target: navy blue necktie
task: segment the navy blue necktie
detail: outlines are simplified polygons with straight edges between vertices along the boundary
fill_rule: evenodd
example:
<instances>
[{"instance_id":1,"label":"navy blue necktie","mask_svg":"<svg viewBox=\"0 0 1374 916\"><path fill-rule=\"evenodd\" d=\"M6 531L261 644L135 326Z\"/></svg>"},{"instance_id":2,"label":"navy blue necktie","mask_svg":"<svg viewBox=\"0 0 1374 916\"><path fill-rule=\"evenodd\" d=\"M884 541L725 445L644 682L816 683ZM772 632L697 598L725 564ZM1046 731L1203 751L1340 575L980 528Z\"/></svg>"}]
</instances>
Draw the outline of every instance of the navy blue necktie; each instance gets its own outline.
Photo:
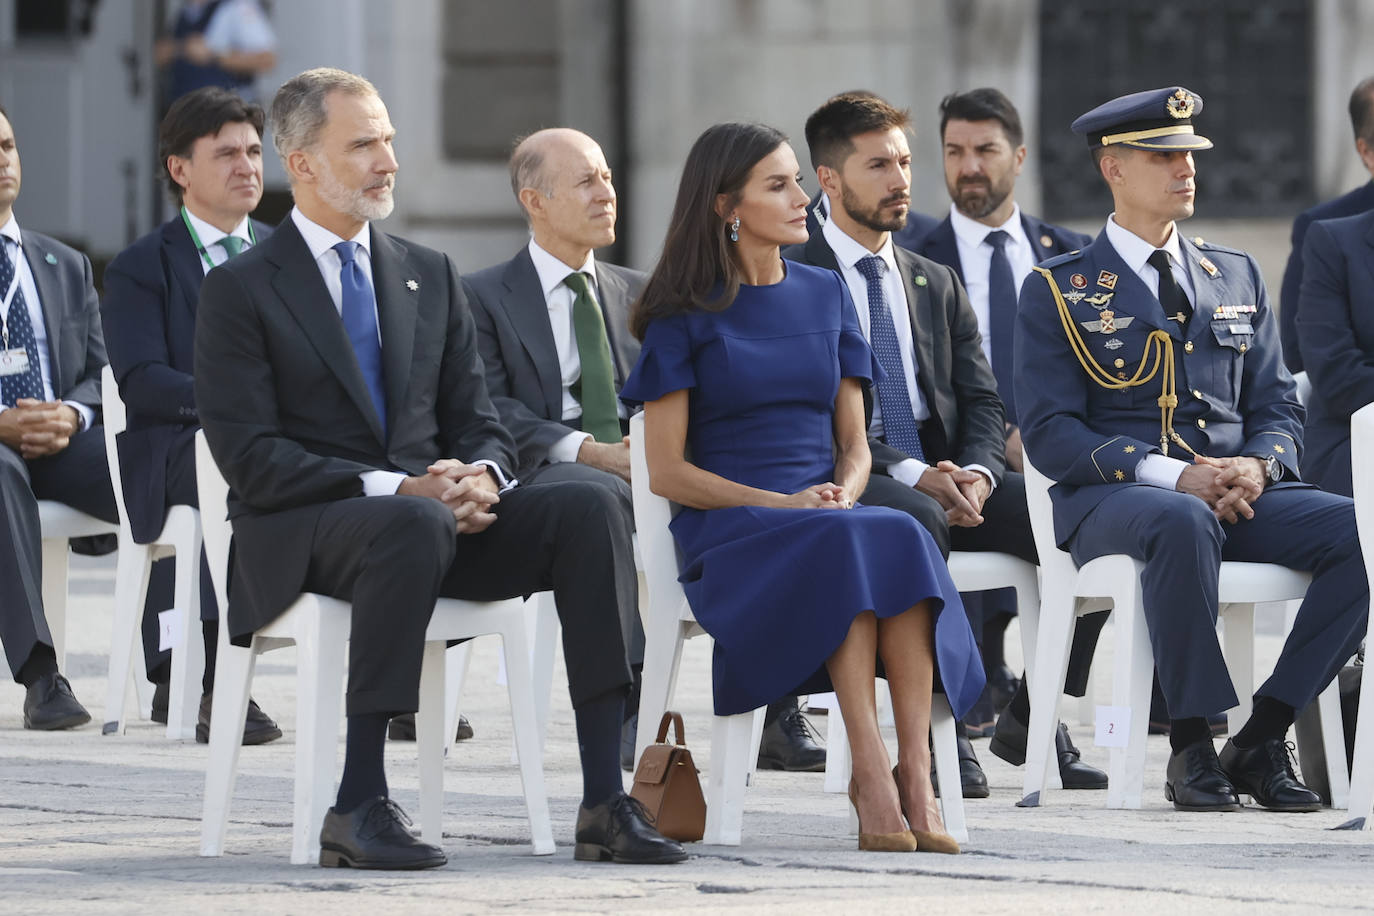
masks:
<instances>
[{"instance_id":1,"label":"navy blue necktie","mask_svg":"<svg viewBox=\"0 0 1374 916\"><path fill-rule=\"evenodd\" d=\"M22 288L17 287L6 317L7 348L11 350L23 349L28 358L28 370L17 374L0 376L0 403L11 408L21 398L44 399L44 394L37 343ZM0 236L0 299L8 292L16 274L16 266L8 252L8 241Z\"/></svg>"},{"instance_id":2,"label":"navy blue necktie","mask_svg":"<svg viewBox=\"0 0 1374 916\"><path fill-rule=\"evenodd\" d=\"M373 402L384 433L387 427L386 403L374 291L356 260L357 242L345 241L333 246L341 261L342 319Z\"/></svg>"},{"instance_id":3,"label":"navy blue necktie","mask_svg":"<svg viewBox=\"0 0 1374 916\"><path fill-rule=\"evenodd\" d=\"M995 230L985 235L985 240L993 249L990 262L988 284L989 329L991 340L991 367L995 376L999 394L1005 406L1006 420L1013 425L1017 423L1012 379L1013 371L1013 339L1017 310L1017 291L1011 267L1005 249L1010 236L1005 230Z\"/></svg>"},{"instance_id":4,"label":"navy blue necktie","mask_svg":"<svg viewBox=\"0 0 1374 916\"><path fill-rule=\"evenodd\" d=\"M870 325L870 342L886 377L877 384L878 402L881 413L885 442L921 462L925 459L903 369L900 346L891 313L883 277L886 270L886 263L878 256L870 255L860 259L855 266L866 280Z\"/></svg>"}]
</instances>

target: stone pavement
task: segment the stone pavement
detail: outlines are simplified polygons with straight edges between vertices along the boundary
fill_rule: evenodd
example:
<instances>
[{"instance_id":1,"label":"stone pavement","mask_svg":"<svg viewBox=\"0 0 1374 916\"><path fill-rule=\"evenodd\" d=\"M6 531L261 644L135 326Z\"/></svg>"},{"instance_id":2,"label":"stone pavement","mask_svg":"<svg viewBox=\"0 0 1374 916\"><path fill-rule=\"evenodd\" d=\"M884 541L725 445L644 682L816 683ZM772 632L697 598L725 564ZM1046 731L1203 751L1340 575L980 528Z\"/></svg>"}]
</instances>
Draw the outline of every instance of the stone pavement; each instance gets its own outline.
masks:
<instances>
[{"instance_id":1,"label":"stone pavement","mask_svg":"<svg viewBox=\"0 0 1374 916\"><path fill-rule=\"evenodd\" d=\"M1059 913L1066 912L1279 912L1374 910L1374 836L1328 830L1345 818L1338 812L1283 816L1251 808L1232 814L1175 813L1161 795L1167 739L1151 738L1144 808L1138 811L1103 811L1103 793L1059 793L1042 809L1017 809L1021 773L986 753L986 741L975 742L992 785L992 798L967 802L971 839L959 857L858 853L847 827L846 799L821 792L821 775L760 772L747 797L743 845L736 848L694 846L688 863L663 868L574 863L570 844L579 788L572 722L559 662L545 763L558 851L552 858L531 856L504 691L496 682L497 643L483 639L476 647L464 703L477 737L457 746L447 765L444 845L451 862L443 869L413 874L356 872L289 865L295 682L292 649L262 656L253 693L287 732L277 744L243 750L224 857L197 857L205 746L166 741L159 727L135 720L122 738L99 735L108 647L112 563L76 559L69 668L75 688L97 721L77 731L52 734L22 730L20 687L0 685L0 913L214 912L320 913L523 912L661 913L666 911ZM704 640L694 640L685 651L678 701L698 764L709 768L709 652ZM394 797L414 814L417 785L413 745L392 743L387 759ZM1106 751L1092 746L1088 728L1074 729L1087 760L1106 767ZM1278 637L1262 636L1259 669L1277 653ZM1110 629L1100 659L1109 671Z\"/></svg>"}]
</instances>

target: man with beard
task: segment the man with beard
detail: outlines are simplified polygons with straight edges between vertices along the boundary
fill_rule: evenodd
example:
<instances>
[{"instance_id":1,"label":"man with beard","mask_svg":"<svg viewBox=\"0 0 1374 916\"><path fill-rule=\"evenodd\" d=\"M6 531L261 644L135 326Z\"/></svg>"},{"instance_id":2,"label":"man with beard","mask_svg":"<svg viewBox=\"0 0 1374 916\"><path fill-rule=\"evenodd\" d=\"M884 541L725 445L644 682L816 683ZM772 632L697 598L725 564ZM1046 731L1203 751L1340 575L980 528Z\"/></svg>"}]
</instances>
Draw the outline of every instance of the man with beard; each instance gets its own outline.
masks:
<instances>
[{"instance_id":1,"label":"man with beard","mask_svg":"<svg viewBox=\"0 0 1374 916\"><path fill-rule=\"evenodd\" d=\"M979 337L977 319L953 269L894 246L891 233L906 224L910 186L909 114L868 93L846 93L828 100L806 122L806 138L831 217L805 245L787 249L787 257L840 272L854 297L861 326L884 364L888 376L875 386L870 433L873 469L863 502L905 510L926 526L946 556L951 549L1007 552L1036 562L1021 476L1006 474L1004 454L1004 411ZM965 734L960 732L961 780L966 797L986 797L987 782ZM919 434L906 442L887 435L883 418L901 413L915 419Z\"/></svg>"}]
</instances>

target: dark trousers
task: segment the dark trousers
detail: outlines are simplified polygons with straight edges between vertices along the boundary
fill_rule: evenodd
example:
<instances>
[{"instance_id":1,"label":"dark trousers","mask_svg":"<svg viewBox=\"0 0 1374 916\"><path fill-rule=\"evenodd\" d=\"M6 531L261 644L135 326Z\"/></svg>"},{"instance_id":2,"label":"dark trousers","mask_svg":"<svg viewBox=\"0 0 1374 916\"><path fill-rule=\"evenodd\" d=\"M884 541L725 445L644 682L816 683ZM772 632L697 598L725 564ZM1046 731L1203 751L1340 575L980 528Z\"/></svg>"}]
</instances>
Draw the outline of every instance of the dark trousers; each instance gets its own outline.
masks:
<instances>
[{"instance_id":1,"label":"dark trousers","mask_svg":"<svg viewBox=\"0 0 1374 916\"><path fill-rule=\"evenodd\" d=\"M584 482L522 484L502 495L493 524L481 534L456 534L452 513L436 500L401 495L339 500L324 510L315 531L305 589L352 601L347 702L347 715L413 712L417 707L423 637L437 596L487 601L553 590L560 615L571 699L574 707L613 689L628 689L632 679L625 651L629 638L624 626L637 594L630 529L608 488Z\"/></svg>"},{"instance_id":2,"label":"dark trousers","mask_svg":"<svg viewBox=\"0 0 1374 916\"><path fill-rule=\"evenodd\" d=\"M106 463L103 429L98 425L73 435L67 448L54 455L27 461L11 448L0 444L0 637L12 674L17 678L21 668L38 645L53 646L53 639L45 618L41 594L42 574L41 530L37 504L38 499L54 500L106 521L117 522L117 512Z\"/></svg>"},{"instance_id":3,"label":"dark trousers","mask_svg":"<svg viewBox=\"0 0 1374 916\"><path fill-rule=\"evenodd\" d=\"M1350 499L1307 487L1281 486L1267 491L1253 504L1255 518L1223 525L1201 499L1176 491L1142 485L1124 486L1104 499L1082 520L1069 545L1078 564L1106 554L1126 554L1145 563L1141 576L1143 603L1159 680L1172 718L1191 718L1220 712L1238 704L1215 632L1219 564L1224 560L1272 563L1312 573L1312 582L1271 677L1256 691L1300 710L1313 700L1354 653L1366 631L1369 592Z\"/></svg>"}]
</instances>

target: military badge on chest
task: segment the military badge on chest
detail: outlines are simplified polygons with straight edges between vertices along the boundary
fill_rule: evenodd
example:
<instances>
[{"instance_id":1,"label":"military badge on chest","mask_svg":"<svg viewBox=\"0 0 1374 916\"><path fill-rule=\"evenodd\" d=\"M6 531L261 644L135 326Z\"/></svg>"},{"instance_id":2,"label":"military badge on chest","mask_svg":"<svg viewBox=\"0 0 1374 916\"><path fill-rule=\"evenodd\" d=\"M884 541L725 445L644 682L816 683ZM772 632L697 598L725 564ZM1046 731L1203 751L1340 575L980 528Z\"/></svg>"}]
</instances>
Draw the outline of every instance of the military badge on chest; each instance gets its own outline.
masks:
<instances>
[{"instance_id":1,"label":"military badge on chest","mask_svg":"<svg viewBox=\"0 0 1374 916\"><path fill-rule=\"evenodd\" d=\"M1134 317L1125 315L1118 316L1111 309L1104 309L1099 312L1098 320L1079 322L1089 333L1100 333L1106 335L1114 334L1120 329L1126 328L1134 321ZM1118 341L1118 346L1122 345Z\"/></svg>"}]
</instances>

